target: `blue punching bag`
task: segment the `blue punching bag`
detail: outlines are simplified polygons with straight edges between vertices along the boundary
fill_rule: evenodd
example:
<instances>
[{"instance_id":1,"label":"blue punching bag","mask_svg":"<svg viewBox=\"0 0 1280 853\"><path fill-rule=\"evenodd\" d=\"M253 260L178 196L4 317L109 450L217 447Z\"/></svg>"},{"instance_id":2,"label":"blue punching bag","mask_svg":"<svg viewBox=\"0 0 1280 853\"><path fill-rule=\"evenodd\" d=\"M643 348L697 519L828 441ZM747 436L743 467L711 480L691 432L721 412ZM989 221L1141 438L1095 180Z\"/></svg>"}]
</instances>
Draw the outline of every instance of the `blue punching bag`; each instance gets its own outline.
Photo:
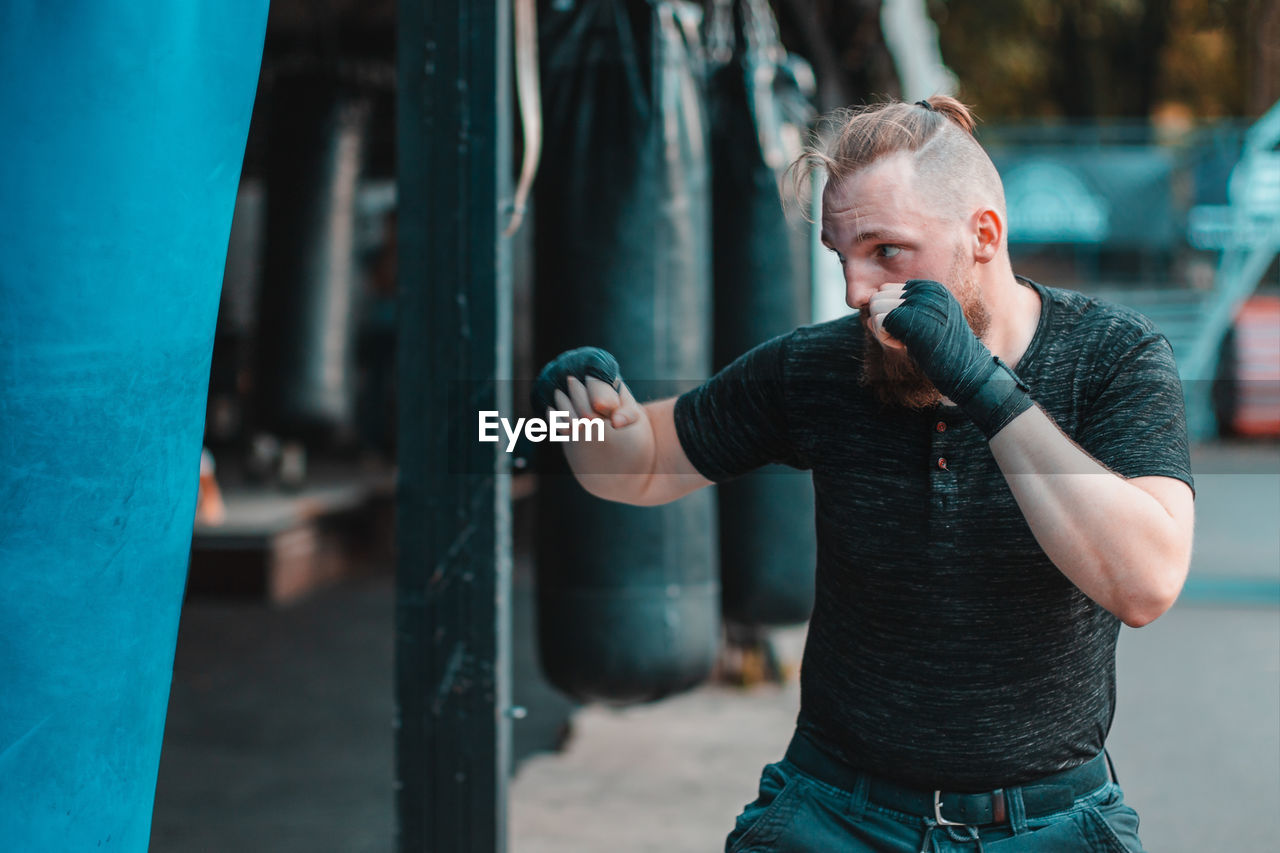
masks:
<instances>
[{"instance_id":1,"label":"blue punching bag","mask_svg":"<svg viewBox=\"0 0 1280 853\"><path fill-rule=\"evenodd\" d=\"M194 512L210 357L228 236L261 58L267 0L96 0L90 3L0 0L0 849L17 851L146 850Z\"/></svg>"}]
</instances>

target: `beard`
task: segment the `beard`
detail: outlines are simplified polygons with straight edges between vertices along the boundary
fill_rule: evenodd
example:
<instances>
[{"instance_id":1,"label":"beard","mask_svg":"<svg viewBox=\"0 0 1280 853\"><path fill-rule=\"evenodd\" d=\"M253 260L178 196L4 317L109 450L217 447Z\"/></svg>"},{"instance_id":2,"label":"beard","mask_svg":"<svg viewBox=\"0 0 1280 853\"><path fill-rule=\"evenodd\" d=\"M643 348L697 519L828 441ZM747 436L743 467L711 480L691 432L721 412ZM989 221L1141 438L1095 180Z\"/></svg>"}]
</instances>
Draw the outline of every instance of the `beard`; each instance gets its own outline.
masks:
<instances>
[{"instance_id":1,"label":"beard","mask_svg":"<svg viewBox=\"0 0 1280 853\"><path fill-rule=\"evenodd\" d=\"M864 332L864 357L860 380L862 385L871 388L881 402L887 405L919 410L931 408L941 402L943 396L912 360L905 349L891 349L882 345L875 336L865 315L862 321ZM979 340L984 337L990 324L990 314L977 283L972 277L960 274L958 258L948 287L961 305L965 319Z\"/></svg>"}]
</instances>

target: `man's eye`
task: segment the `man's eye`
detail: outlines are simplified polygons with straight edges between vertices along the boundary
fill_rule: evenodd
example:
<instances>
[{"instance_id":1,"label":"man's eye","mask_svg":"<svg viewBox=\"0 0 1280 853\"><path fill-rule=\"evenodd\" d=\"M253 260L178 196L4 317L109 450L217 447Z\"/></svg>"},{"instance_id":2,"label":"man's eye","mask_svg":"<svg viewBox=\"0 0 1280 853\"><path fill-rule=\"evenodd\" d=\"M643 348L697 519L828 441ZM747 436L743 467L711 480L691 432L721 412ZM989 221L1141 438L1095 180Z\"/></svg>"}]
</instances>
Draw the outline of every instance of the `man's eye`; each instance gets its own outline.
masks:
<instances>
[{"instance_id":1,"label":"man's eye","mask_svg":"<svg viewBox=\"0 0 1280 853\"><path fill-rule=\"evenodd\" d=\"M900 247L889 245L882 245L877 247L877 250L882 257L889 259L895 257L902 251Z\"/></svg>"}]
</instances>

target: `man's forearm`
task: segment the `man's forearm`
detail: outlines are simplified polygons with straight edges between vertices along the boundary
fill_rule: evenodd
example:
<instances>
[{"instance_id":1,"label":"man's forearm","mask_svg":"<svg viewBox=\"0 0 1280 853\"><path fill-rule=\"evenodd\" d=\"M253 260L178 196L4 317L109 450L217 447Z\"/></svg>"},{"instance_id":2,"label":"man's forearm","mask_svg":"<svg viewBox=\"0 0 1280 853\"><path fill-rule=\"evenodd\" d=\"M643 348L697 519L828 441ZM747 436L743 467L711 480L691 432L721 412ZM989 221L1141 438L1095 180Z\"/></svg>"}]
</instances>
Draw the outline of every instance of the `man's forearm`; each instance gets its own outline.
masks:
<instances>
[{"instance_id":1,"label":"man's forearm","mask_svg":"<svg viewBox=\"0 0 1280 853\"><path fill-rule=\"evenodd\" d=\"M673 415L675 397L643 405L635 422L617 430L606 420L604 424L604 442L596 443L579 442L565 445L566 457L580 484L590 493L604 499L630 504L647 506L667 503L709 484L687 461L676 435Z\"/></svg>"},{"instance_id":2,"label":"man's forearm","mask_svg":"<svg viewBox=\"0 0 1280 853\"><path fill-rule=\"evenodd\" d=\"M1191 539L1190 521L1176 519L1168 507L1149 492L1107 469L1070 440L1042 410L1035 406L1019 415L990 440L990 447L1036 539L1055 565L1084 593L1133 627L1148 623L1170 607L1180 591L1189 567Z\"/></svg>"},{"instance_id":3,"label":"man's forearm","mask_svg":"<svg viewBox=\"0 0 1280 853\"><path fill-rule=\"evenodd\" d=\"M603 420L603 442L572 442L565 445L565 457L576 478L586 491L603 499L632 504L640 502L654 470L655 443L651 419L643 412L637 421L617 430L607 420Z\"/></svg>"}]
</instances>

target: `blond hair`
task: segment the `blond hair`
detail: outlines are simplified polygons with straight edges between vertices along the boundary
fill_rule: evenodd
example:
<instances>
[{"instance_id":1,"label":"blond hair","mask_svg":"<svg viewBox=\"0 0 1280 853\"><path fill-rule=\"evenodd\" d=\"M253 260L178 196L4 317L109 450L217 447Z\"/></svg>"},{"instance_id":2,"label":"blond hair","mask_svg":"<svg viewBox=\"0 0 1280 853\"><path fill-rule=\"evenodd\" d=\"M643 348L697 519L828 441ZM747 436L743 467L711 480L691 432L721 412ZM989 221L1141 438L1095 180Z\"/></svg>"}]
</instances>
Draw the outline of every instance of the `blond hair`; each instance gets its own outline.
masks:
<instances>
[{"instance_id":1,"label":"blond hair","mask_svg":"<svg viewBox=\"0 0 1280 853\"><path fill-rule=\"evenodd\" d=\"M912 104L896 101L834 111L823 120L812 142L789 169L796 198L804 199L815 170L825 171L828 186L835 186L883 157L905 152L913 156L917 186L940 203L941 211L962 217L969 214L974 204L989 204L1005 216L1005 202L1001 179L989 157L974 136L976 120L968 108L953 97L938 95Z\"/></svg>"}]
</instances>

